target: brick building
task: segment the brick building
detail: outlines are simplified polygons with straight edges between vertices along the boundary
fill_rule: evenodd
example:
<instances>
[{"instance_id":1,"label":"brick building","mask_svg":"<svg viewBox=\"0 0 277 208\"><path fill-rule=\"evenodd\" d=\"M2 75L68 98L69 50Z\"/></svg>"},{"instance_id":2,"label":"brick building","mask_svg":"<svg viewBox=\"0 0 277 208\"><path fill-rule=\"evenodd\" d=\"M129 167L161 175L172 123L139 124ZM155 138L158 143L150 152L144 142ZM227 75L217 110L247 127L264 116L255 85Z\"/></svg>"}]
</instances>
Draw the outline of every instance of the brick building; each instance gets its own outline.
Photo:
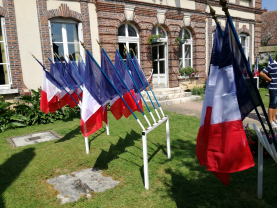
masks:
<instances>
[{"instance_id":1,"label":"brick building","mask_svg":"<svg viewBox=\"0 0 277 208\"><path fill-rule=\"evenodd\" d=\"M113 61L115 51L113 41L124 57L124 44L129 48L133 48L147 77L154 68L154 72L151 81L154 86L173 87L178 87L178 75L179 67L192 66L200 71L199 76L199 82L203 82L206 78L212 46L213 35L215 24L210 15L207 4L211 4L216 11L220 23L224 28L225 22L225 16L219 5L219 0L23 0L0 0L1 33L0 94L11 98L16 95L27 93L31 89L37 89L41 84L42 71L40 67L30 55L29 52L33 53L43 64L49 67L49 62L44 53L53 58L53 51L66 56L72 54L77 59L86 55L78 40L84 41L88 49L92 52L96 59L100 64L100 49L96 41L98 38ZM261 0L228 0L230 12L244 48L252 63L260 45L261 21ZM147 35L163 33L160 42L151 45L147 43ZM188 34L187 43L175 47L175 38L184 34Z\"/></svg>"}]
</instances>

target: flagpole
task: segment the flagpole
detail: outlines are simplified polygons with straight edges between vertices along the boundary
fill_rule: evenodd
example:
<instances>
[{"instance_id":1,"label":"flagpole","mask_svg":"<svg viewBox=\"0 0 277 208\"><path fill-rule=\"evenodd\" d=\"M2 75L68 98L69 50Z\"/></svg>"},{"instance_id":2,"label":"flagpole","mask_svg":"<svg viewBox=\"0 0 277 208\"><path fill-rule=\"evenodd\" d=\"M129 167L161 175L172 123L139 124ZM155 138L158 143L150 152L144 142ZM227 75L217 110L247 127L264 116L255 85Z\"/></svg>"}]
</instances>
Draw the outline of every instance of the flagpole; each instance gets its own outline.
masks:
<instances>
[{"instance_id":1,"label":"flagpole","mask_svg":"<svg viewBox=\"0 0 277 208\"><path fill-rule=\"evenodd\" d=\"M135 85L136 88L144 102L155 124L156 122L155 117L154 117L147 104L145 100L141 94L141 93L131 74L129 70L128 69L128 68L125 63L121 55L117 49L115 45L116 44L114 44L116 51L120 57L122 61L124 64L125 68L129 74L132 80Z\"/></svg>"},{"instance_id":2,"label":"flagpole","mask_svg":"<svg viewBox=\"0 0 277 208\"><path fill-rule=\"evenodd\" d=\"M113 67L115 71L121 80L125 87L128 91L135 102L139 109L143 115L149 126L150 128L151 126L151 125L147 117L142 110L136 100L133 96L126 84L118 71L115 67L110 59L104 49L100 44L98 41L97 41L100 46L107 57L109 61Z\"/></svg>"},{"instance_id":3,"label":"flagpole","mask_svg":"<svg viewBox=\"0 0 277 208\"><path fill-rule=\"evenodd\" d=\"M220 29L220 31L223 38L224 36L224 34L217 18L217 16L215 10L212 8L210 4L208 4L210 8L210 13L212 16L212 17L214 20L216 24Z\"/></svg>"},{"instance_id":4,"label":"flagpole","mask_svg":"<svg viewBox=\"0 0 277 208\"><path fill-rule=\"evenodd\" d=\"M141 122L140 121L132 111L126 102L118 91L113 84L106 74L99 65L92 55L86 47L84 43L80 41L80 42L83 47L87 52L96 65L98 66L102 73L105 77L107 80L111 85L120 97L129 110L137 121L143 130L144 131L145 129Z\"/></svg>"},{"instance_id":5,"label":"flagpole","mask_svg":"<svg viewBox=\"0 0 277 208\"><path fill-rule=\"evenodd\" d=\"M34 59L40 64L45 72L49 74L54 81L62 88L63 88L63 89L73 100L81 109L81 106L79 104L71 95L57 80L49 73L39 60L32 54L31 54Z\"/></svg>"},{"instance_id":6,"label":"flagpole","mask_svg":"<svg viewBox=\"0 0 277 208\"><path fill-rule=\"evenodd\" d=\"M70 85L70 83L68 83L70 86L80 99L82 102L82 99L79 95L75 90L73 87L73 86ZM47 57L46 53L45 55L52 64L54 65L54 64L50 58L48 57ZM58 69L59 73L61 72L59 71Z\"/></svg>"},{"instance_id":7,"label":"flagpole","mask_svg":"<svg viewBox=\"0 0 277 208\"><path fill-rule=\"evenodd\" d=\"M144 82L143 82L141 77L131 57L126 46L124 46L126 50L126 52L130 59L137 73L140 80L143 85L146 92L148 96L150 101L151 101L152 105L154 108L157 115L160 120L161 120L161 118L151 98L145 86ZM160 107L160 111L161 110L163 116L165 117L162 110L161 109ZM148 82L148 84L150 88L151 90L151 88L149 84ZM159 105L157 101L158 107ZM155 96L154 93L153 95Z\"/></svg>"},{"instance_id":8,"label":"flagpole","mask_svg":"<svg viewBox=\"0 0 277 208\"><path fill-rule=\"evenodd\" d=\"M83 90L82 89L73 77L65 65L63 65L61 60L59 56L56 54L55 54L58 59L59 63L60 64L66 69L71 78L79 88L83 93Z\"/></svg>"},{"instance_id":9,"label":"flagpole","mask_svg":"<svg viewBox=\"0 0 277 208\"><path fill-rule=\"evenodd\" d=\"M234 34L237 45L238 44L240 52L241 52L242 58L247 68L248 74L250 77L250 79L258 98L261 105L262 109L263 112L269 127L269 129L271 133L275 143L277 144L277 141L271 125L263 103L253 77L250 67L248 63L242 47L240 42L236 31L234 26L230 15L228 9L226 0L220 0L220 5L222 6L222 10L224 11L228 21ZM272 141L269 138L268 134L261 119L257 109L255 105L254 104L256 112L256 113L264 130L268 140L271 145ZM253 104L255 103L252 100Z\"/></svg>"}]
</instances>

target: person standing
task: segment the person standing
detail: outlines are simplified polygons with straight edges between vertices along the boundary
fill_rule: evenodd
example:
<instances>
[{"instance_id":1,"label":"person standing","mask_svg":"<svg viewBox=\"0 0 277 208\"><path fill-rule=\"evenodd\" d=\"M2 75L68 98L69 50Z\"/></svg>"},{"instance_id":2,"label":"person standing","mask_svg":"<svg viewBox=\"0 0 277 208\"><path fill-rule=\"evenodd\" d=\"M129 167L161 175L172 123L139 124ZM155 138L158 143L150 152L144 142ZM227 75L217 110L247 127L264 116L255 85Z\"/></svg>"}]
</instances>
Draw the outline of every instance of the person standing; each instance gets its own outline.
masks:
<instances>
[{"instance_id":1,"label":"person standing","mask_svg":"<svg viewBox=\"0 0 277 208\"><path fill-rule=\"evenodd\" d=\"M268 114L269 120L271 124L272 128L277 128L276 118L277 104L277 62L273 62L273 63L268 64L268 66L261 71L260 76L263 79L270 84L268 88L269 90L269 103ZM276 58L277 60L277 55Z\"/></svg>"}]
</instances>

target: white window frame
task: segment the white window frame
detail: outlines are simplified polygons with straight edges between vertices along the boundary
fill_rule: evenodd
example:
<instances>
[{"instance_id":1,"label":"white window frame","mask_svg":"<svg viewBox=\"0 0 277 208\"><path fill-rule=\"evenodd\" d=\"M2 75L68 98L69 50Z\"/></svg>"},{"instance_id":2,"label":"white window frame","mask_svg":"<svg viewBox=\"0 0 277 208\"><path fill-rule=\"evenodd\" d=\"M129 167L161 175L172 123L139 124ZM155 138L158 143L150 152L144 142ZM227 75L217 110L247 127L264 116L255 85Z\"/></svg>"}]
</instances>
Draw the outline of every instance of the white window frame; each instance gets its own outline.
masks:
<instances>
[{"instance_id":1,"label":"white window frame","mask_svg":"<svg viewBox=\"0 0 277 208\"><path fill-rule=\"evenodd\" d=\"M241 38L244 37L245 37L245 46L244 47L242 46L244 48L245 47L244 52L247 59L248 59L250 51L250 36L244 33L241 33L239 36L240 41L241 43Z\"/></svg>"},{"instance_id":2,"label":"white window frame","mask_svg":"<svg viewBox=\"0 0 277 208\"><path fill-rule=\"evenodd\" d=\"M69 57L67 37L67 33L65 25L68 24L77 24L78 26L78 34L79 42L80 54L84 62L85 62L85 53L80 41L84 42L83 39L83 30L82 23L79 23L76 21L71 20L67 19L50 19L52 20L48 20L48 24L49 30L50 40L52 55L52 60L55 60L54 57L53 45L51 31L51 22L54 23L58 23L62 24L62 40L64 40L60 43L63 43L64 53L64 58L69 62L68 55ZM69 43L71 43L70 41Z\"/></svg>"},{"instance_id":3,"label":"white window frame","mask_svg":"<svg viewBox=\"0 0 277 208\"><path fill-rule=\"evenodd\" d=\"M132 43L136 43L138 47L137 56L138 61L140 64L140 50L139 37L139 33L136 27L132 24L128 22L125 22L121 24L118 28L122 26L123 24L125 27L125 36L118 36L118 42L121 43L125 43L126 46L129 52L130 47L129 49L129 44ZM129 25L135 30L137 35L136 37L132 36L129 36L128 31L128 25Z\"/></svg>"},{"instance_id":4,"label":"white window frame","mask_svg":"<svg viewBox=\"0 0 277 208\"><path fill-rule=\"evenodd\" d=\"M180 65L180 60L182 60L183 66L180 67L184 68L185 66L184 67L185 61L185 45L190 45L191 47L191 67L193 67L193 40L191 32L187 29L186 28L182 28L181 30L182 34L182 38L184 34L184 30L185 30L189 33L191 38L189 39L187 39L187 40L184 44L180 45L180 46L182 50L182 55L181 59L179 56L179 67Z\"/></svg>"},{"instance_id":5,"label":"white window frame","mask_svg":"<svg viewBox=\"0 0 277 208\"><path fill-rule=\"evenodd\" d=\"M4 43L4 47L6 63L0 63L0 65L6 65L7 73L6 71L8 78L8 84L0 85L0 89L11 89L12 85L12 79L10 65L9 55L8 46L6 30L5 18L3 17L1 17L1 27L3 35L3 41L0 41L0 43ZM5 75L5 70L4 73Z\"/></svg>"}]
</instances>

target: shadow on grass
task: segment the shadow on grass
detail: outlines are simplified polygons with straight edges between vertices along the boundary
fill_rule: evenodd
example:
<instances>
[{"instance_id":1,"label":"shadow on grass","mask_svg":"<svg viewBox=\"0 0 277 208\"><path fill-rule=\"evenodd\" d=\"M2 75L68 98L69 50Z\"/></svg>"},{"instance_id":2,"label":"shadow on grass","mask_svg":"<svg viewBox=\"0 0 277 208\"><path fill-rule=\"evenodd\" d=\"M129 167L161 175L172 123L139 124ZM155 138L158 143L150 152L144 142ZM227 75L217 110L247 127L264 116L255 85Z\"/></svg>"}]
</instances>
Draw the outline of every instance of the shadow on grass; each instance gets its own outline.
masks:
<instances>
[{"instance_id":1,"label":"shadow on grass","mask_svg":"<svg viewBox=\"0 0 277 208\"><path fill-rule=\"evenodd\" d=\"M206 170L205 166L201 167L198 162L195 151L196 145L190 141L185 141L180 139L172 142L172 153L174 160L171 162L170 167L165 168L165 175L160 177L162 182L165 184L166 190L162 190L163 192L167 191L166 195L172 198L175 202L178 208L189 207L277 207L277 203L273 196L277 191L277 182L276 177L277 173L276 169L277 165L271 158L264 161L264 165L268 168L264 168L264 190L263 199L259 200L257 197L257 158L255 158L256 166L247 170L231 174L229 185L225 186L210 172Z\"/></svg>"},{"instance_id":2,"label":"shadow on grass","mask_svg":"<svg viewBox=\"0 0 277 208\"><path fill-rule=\"evenodd\" d=\"M13 155L0 166L0 208L5 207L5 201L3 197L5 190L17 179L20 174L28 165L34 157L35 155L34 148L28 148L30 149L26 149L19 153Z\"/></svg>"},{"instance_id":3,"label":"shadow on grass","mask_svg":"<svg viewBox=\"0 0 277 208\"><path fill-rule=\"evenodd\" d=\"M123 153L124 153L126 148L130 146L134 146L135 145L134 141L140 139L141 139L141 135L136 132L133 130L132 129L130 134L129 132L124 139L120 137L118 141L115 145L113 144L111 144L109 149L108 151L102 150L94 165L94 167L96 167L102 169L108 169L108 164L113 160L119 158L118 156Z\"/></svg>"}]
</instances>

